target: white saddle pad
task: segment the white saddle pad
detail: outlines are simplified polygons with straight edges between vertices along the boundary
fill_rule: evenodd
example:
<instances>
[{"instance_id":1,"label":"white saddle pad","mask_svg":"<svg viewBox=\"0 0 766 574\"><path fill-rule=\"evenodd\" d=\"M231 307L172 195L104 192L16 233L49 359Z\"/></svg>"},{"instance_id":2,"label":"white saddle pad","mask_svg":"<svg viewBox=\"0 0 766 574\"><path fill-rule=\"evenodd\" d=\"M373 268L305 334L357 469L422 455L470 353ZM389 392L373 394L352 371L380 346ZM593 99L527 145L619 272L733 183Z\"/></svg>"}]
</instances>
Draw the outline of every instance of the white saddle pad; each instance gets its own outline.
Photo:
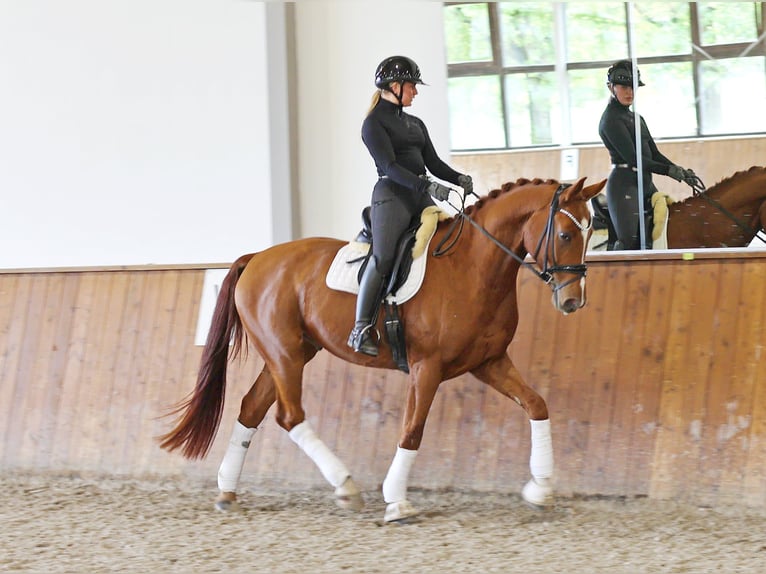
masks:
<instances>
[{"instance_id":1,"label":"white saddle pad","mask_svg":"<svg viewBox=\"0 0 766 574\"><path fill-rule=\"evenodd\" d=\"M351 242L340 248L333 261L326 276L326 283L329 288L355 294L359 292L358 274L364 257L370 245L356 242ZM422 250L422 254L413 260L408 277L405 282L398 290L395 296L389 295L385 300L400 304L412 298L417 292L422 284L426 272L427 249L435 231L435 226L426 242L426 248ZM360 260L353 263L348 263L357 259Z\"/></svg>"}]
</instances>

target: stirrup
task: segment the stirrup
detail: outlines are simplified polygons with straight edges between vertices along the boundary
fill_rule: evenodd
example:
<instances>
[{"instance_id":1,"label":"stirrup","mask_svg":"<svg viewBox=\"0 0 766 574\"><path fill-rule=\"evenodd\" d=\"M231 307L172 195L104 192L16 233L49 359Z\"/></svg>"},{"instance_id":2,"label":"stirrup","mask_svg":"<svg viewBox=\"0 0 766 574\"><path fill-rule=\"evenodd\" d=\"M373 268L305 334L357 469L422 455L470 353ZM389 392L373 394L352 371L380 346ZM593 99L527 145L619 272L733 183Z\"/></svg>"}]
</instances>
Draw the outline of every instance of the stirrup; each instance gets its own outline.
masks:
<instances>
[{"instance_id":1,"label":"stirrup","mask_svg":"<svg viewBox=\"0 0 766 574\"><path fill-rule=\"evenodd\" d=\"M355 352L359 352L374 357L378 356L378 350L377 341L379 337L374 337L373 333L377 334L377 332L372 324L368 324L362 327L355 326L349 336L347 343Z\"/></svg>"}]
</instances>

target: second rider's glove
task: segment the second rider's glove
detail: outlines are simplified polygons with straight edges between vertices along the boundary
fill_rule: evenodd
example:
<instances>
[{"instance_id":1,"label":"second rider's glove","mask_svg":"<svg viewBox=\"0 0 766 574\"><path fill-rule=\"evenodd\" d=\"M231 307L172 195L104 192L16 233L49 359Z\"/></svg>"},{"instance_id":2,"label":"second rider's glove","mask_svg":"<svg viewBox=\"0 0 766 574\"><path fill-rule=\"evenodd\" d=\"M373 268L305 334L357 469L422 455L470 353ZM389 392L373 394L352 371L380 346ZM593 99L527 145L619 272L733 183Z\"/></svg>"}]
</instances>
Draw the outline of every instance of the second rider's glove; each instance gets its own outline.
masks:
<instances>
[{"instance_id":1,"label":"second rider's glove","mask_svg":"<svg viewBox=\"0 0 766 574\"><path fill-rule=\"evenodd\" d=\"M465 195L470 195L473 191L473 184L472 179L470 175L460 175L458 178L458 183L463 190Z\"/></svg>"},{"instance_id":2,"label":"second rider's glove","mask_svg":"<svg viewBox=\"0 0 766 574\"><path fill-rule=\"evenodd\" d=\"M452 190L448 187L443 185L436 182L432 182L427 186L426 191L437 200L444 201L448 199Z\"/></svg>"},{"instance_id":3,"label":"second rider's glove","mask_svg":"<svg viewBox=\"0 0 766 574\"><path fill-rule=\"evenodd\" d=\"M685 178L685 174L686 170L685 170L679 166L675 165L670 165L668 169L668 176L676 180L677 181L681 181Z\"/></svg>"}]
</instances>

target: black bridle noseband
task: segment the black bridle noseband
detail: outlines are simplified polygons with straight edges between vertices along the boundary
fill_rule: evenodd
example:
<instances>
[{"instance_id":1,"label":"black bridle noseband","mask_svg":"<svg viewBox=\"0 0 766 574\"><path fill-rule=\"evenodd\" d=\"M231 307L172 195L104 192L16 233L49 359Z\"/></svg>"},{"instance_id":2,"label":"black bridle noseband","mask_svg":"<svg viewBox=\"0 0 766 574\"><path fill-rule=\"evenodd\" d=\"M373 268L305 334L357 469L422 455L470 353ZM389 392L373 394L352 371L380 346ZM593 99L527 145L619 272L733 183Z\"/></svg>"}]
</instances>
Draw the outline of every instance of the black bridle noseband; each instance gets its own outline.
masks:
<instances>
[{"instance_id":1,"label":"black bridle noseband","mask_svg":"<svg viewBox=\"0 0 766 574\"><path fill-rule=\"evenodd\" d=\"M587 273L587 267L585 263L573 265L557 265L555 259L554 236L554 220L556 213L561 213L568 217L581 231L587 231L592 223L584 226L568 211L559 207L560 194L571 185L562 183L555 191L551 203L545 230L539 240L533 257L535 262L529 263L503 244L494 236L465 213L465 195L461 195L462 199L462 204L460 208L450 204L457 212L451 228L433 252L434 257L438 257L447 253L455 244L462 231L464 222L467 221L494 243L505 253L531 271L546 284L550 286L554 293L573 282L585 277ZM576 276L559 284L554 279L554 273L569 273ZM541 270L537 264L542 249L545 254ZM457 233L447 247L443 248L444 244L457 228ZM552 266L548 261L548 254L552 260ZM479 198L478 194L470 193Z\"/></svg>"}]
</instances>

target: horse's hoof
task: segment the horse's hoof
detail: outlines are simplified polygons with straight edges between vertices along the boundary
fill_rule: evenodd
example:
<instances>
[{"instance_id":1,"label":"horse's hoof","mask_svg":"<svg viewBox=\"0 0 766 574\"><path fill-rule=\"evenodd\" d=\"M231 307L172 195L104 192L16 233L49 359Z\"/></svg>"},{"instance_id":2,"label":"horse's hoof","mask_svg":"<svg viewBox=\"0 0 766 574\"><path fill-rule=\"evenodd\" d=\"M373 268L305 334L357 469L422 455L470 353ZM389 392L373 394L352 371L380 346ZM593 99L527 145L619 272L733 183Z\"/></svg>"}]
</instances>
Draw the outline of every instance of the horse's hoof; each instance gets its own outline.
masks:
<instances>
[{"instance_id":1,"label":"horse's hoof","mask_svg":"<svg viewBox=\"0 0 766 574\"><path fill-rule=\"evenodd\" d=\"M335 489L336 505L344 510L361 511L364 507L364 501L359 489L353 480L349 477L343 484Z\"/></svg>"},{"instance_id":2,"label":"horse's hoof","mask_svg":"<svg viewBox=\"0 0 766 574\"><path fill-rule=\"evenodd\" d=\"M388 504L384 516L384 520L386 523L395 522L402 522L419 514L419 511L414 508L410 502L406 500L404 500L397 502Z\"/></svg>"},{"instance_id":3,"label":"horse's hoof","mask_svg":"<svg viewBox=\"0 0 766 574\"><path fill-rule=\"evenodd\" d=\"M216 501L214 505L215 510L226 513L230 513L237 512L241 510L238 500L221 499Z\"/></svg>"},{"instance_id":4,"label":"horse's hoof","mask_svg":"<svg viewBox=\"0 0 766 574\"><path fill-rule=\"evenodd\" d=\"M527 483L522 490L522 498L529 504L538 508L547 508L554 504L553 490L550 484L550 479L537 479L532 478Z\"/></svg>"}]
</instances>

